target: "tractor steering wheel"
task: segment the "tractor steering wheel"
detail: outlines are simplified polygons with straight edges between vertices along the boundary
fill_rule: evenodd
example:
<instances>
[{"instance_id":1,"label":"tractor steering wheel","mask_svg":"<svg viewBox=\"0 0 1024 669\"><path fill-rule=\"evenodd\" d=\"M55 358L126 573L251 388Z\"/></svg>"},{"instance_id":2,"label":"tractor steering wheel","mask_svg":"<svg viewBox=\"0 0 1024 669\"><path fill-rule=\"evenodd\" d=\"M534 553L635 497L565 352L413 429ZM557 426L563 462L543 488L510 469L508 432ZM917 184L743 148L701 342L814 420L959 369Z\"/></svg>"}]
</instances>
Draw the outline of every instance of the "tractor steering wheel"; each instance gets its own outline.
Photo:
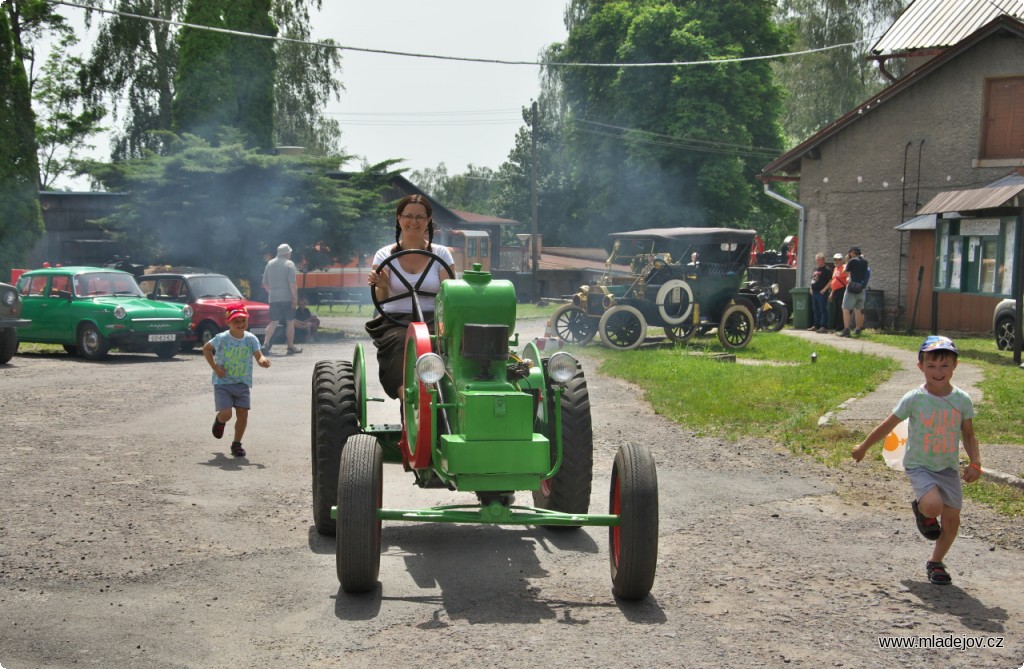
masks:
<instances>
[{"instance_id":1,"label":"tractor steering wheel","mask_svg":"<svg viewBox=\"0 0 1024 669\"><path fill-rule=\"evenodd\" d=\"M382 305L408 297L412 299L414 321L423 321L423 313L419 303L419 297L436 297L436 293L423 290L421 285L432 268L435 261L447 272L450 278L454 279L455 275L452 269L441 257L430 251L418 249L406 249L398 252L390 256L379 264L376 271L380 273L384 268L391 268L392 272L405 287L406 291L395 295L391 295L383 300L378 299L374 286L370 287L371 299L376 309L387 321L399 326L405 326L405 323L392 316L382 308ZM403 274L392 267L398 258L407 254L415 254L427 256L430 260L414 286Z\"/></svg>"}]
</instances>

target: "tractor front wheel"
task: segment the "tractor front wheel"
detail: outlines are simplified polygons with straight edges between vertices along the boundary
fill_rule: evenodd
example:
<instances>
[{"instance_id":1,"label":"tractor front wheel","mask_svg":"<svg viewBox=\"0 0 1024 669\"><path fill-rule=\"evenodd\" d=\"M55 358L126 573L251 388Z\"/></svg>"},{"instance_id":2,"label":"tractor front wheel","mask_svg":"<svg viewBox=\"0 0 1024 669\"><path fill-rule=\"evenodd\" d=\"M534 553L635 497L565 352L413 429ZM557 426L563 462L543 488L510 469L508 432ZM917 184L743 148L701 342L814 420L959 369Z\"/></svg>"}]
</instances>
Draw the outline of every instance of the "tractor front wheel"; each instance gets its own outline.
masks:
<instances>
[{"instance_id":1,"label":"tractor front wheel","mask_svg":"<svg viewBox=\"0 0 1024 669\"><path fill-rule=\"evenodd\" d=\"M337 502L336 571L342 589L348 593L365 593L374 589L378 580L381 548L381 521L376 514L382 505L382 452L375 439L369 435L360 434L346 445L341 455Z\"/></svg>"},{"instance_id":2,"label":"tractor front wheel","mask_svg":"<svg viewBox=\"0 0 1024 669\"><path fill-rule=\"evenodd\" d=\"M614 460L610 490L610 513L619 516L619 524L609 528L609 551L612 583L614 596L626 600L641 600L649 594L654 582L658 549L658 501L657 478L654 460L647 448L636 444L625 444L619 448Z\"/></svg>"},{"instance_id":3,"label":"tractor front wheel","mask_svg":"<svg viewBox=\"0 0 1024 669\"><path fill-rule=\"evenodd\" d=\"M347 440L358 431L355 383L351 364L344 361L320 361L315 366L312 380L311 427L312 490L314 523L319 535L335 535L336 523L329 515L337 497L339 467L343 448Z\"/></svg>"}]
</instances>

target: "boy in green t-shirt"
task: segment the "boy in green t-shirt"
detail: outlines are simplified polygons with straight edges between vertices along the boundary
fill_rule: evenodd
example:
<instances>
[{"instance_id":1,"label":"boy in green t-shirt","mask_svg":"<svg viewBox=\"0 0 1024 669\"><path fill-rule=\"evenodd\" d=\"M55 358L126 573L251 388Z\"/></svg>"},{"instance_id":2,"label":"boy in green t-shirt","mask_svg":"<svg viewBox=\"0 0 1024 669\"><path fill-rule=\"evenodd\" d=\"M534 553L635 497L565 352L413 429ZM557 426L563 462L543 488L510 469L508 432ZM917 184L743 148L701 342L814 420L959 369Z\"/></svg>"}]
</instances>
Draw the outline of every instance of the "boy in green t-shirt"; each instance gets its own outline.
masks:
<instances>
[{"instance_id":1,"label":"boy in green t-shirt","mask_svg":"<svg viewBox=\"0 0 1024 669\"><path fill-rule=\"evenodd\" d=\"M959 446L961 438L970 462L962 474L963 481L970 484L981 476L980 450L973 426L974 408L969 395L950 383L958 362L958 353L954 343L948 337L928 336L920 348L918 367L924 373L925 383L905 394L893 410L892 414L874 429L852 452L853 459L858 462L862 460L870 447L885 437L903 420L908 420L908 436L903 464L916 497L912 504L919 531L928 539L936 541L931 558L925 565L929 581L935 584L948 584L952 581L942 561L954 542L959 529L962 500L959 466Z\"/></svg>"}]
</instances>

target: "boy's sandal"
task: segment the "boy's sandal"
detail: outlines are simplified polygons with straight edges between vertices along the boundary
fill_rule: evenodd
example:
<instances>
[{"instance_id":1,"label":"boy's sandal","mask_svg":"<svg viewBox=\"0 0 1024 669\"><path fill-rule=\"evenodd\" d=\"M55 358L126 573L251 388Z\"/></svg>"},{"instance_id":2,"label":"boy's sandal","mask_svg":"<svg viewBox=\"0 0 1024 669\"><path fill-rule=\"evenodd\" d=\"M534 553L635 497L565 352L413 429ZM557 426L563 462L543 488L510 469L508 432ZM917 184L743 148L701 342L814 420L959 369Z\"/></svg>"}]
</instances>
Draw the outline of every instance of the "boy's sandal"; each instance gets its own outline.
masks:
<instances>
[{"instance_id":1,"label":"boy's sandal","mask_svg":"<svg viewBox=\"0 0 1024 669\"><path fill-rule=\"evenodd\" d=\"M221 422L216 419L212 427L212 433L214 437L218 439L222 438L224 431L226 423Z\"/></svg>"},{"instance_id":2,"label":"boy's sandal","mask_svg":"<svg viewBox=\"0 0 1024 669\"><path fill-rule=\"evenodd\" d=\"M917 501L912 501L912 509L914 513L918 530L927 539L933 541L937 540L941 533L941 526L937 519L933 518L928 518L922 514L919 510Z\"/></svg>"},{"instance_id":3,"label":"boy's sandal","mask_svg":"<svg viewBox=\"0 0 1024 669\"><path fill-rule=\"evenodd\" d=\"M233 456L238 457L243 457L247 454L242 446L241 442L233 441L231 447L231 452Z\"/></svg>"},{"instance_id":4,"label":"boy's sandal","mask_svg":"<svg viewBox=\"0 0 1024 669\"><path fill-rule=\"evenodd\" d=\"M951 577L946 570L945 565L941 562L936 562L928 561L926 564L926 569L929 581L933 584L944 585L950 584L952 580Z\"/></svg>"}]
</instances>

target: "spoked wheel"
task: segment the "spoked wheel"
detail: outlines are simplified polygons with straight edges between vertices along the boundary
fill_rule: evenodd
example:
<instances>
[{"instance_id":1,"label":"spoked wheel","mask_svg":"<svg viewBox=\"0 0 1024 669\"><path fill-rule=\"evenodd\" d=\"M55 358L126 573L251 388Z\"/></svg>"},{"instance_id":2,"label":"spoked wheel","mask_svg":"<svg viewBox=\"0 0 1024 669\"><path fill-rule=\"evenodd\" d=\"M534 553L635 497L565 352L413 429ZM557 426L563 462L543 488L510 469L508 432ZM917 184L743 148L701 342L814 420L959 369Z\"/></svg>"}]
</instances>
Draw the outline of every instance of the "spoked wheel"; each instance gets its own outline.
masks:
<instances>
[{"instance_id":1,"label":"spoked wheel","mask_svg":"<svg viewBox=\"0 0 1024 669\"><path fill-rule=\"evenodd\" d=\"M311 425L312 494L314 523L318 533L329 536L335 534L337 524L329 515L337 497L338 477L341 454L348 439L358 432L355 387L351 364L345 361L328 361L319 361L315 366L312 380Z\"/></svg>"},{"instance_id":2,"label":"spoked wheel","mask_svg":"<svg viewBox=\"0 0 1024 669\"><path fill-rule=\"evenodd\" d=\"M730 349L737 349L746 346L752 338L754 333L754 320L752 314L745 306L736 304L727 308L721 319L718 331L719 340L723 347Z\"/></svg>"},{"instance_id":3,"label":"spoked wheel","mask_svg":"<svg viewBox=\"0 0 1024 669\"><path fill-rule=\"evenodd\" d=\"M769 332L778 332L782 330L788 319L788 311L784 306L776 305L769 311L765 312L764 317L764 329Z\"/></svg>"},{"instance_id":4,"label":"spoked wheel","mask_svg":"<svg viewBox=\"0 0 1024 669\"><path fill-rule=\"evenodd\" d=\"M556 336L566 343L580 345L587 345L597 333L597 326L596 319L590 316L580 307L569 304L561 307L552 315L551 320Z\"/></svg>"},{"instance_id":5,"label":"spoked wheel","mask_svg":"<svg viewBox=\"0 0 1024 669\"><path fill-rule=\"evenodd\" d=\"M620 524L609 528L609 551L612 583L615 596L627 600L639 600L647 596L652 588L655 576L658 547L658 501L657 478L654 460L647 447L635 444L625 444L619 448L614 460L610 490L610 514L619 516Z\"/></svg>"},{"instance_id":6,"label":"spoked wheel","mask_svg":"<svg viewBox=\"0 0 1024 669\"><path fill-rule=\"evenodd\" d=\"M558 512L584 514L588 512L592 485L593 455L593 436L588 389L582 368L578 364L576 374L566 383L559 406L554 405L554 394L549 383L546 392L545 416L548 422L539 421L538 431L548 436L551 442L551 464L555 462L557 451L554 430L554 411L560 411L562 424L562 464L554 476L541 482L540 490L533 492L534 505L539 508ZM548 526L552 529L563 529L563 526Z\"/></svg>"},{"instance_id":7,"label":"spoked wheel","mask_svg":"<svg viewBox=\"0 0 1024 669\"><path fill-rule=\"evenodd\" d=\"M603 342L610 347L622 350L634 349L642 344L646 337L647 324L643 316L638 309L630 305L616 305L604 313L599 324L599 329Z\"/></svg>"},{"instance_id":8,"label":"spoked wheel","mask_svg":"<svg viewBox=\"0 0 1024 669\"><path fill-rule=\"evenodd\" d=\"M667 337L673 342L684 343L688 341L697 332L697 327L692 323L688 323L676 326L665 327L664 330Z\"/></svg>"},{"instance_id":9,"label":"spoked wheel","mask_svg":"<svg viewBox=\"0 0 1024 669\"><path fill-rule=\"evenodd\" d=\"M347 444L341 456L337 502L336 571L342 589L348 593L364 593L374 589L378 580L381 548L381 521L376 515L382 504L382 452L374 437L360 433Z\"/></svg>"}]
</instances>

